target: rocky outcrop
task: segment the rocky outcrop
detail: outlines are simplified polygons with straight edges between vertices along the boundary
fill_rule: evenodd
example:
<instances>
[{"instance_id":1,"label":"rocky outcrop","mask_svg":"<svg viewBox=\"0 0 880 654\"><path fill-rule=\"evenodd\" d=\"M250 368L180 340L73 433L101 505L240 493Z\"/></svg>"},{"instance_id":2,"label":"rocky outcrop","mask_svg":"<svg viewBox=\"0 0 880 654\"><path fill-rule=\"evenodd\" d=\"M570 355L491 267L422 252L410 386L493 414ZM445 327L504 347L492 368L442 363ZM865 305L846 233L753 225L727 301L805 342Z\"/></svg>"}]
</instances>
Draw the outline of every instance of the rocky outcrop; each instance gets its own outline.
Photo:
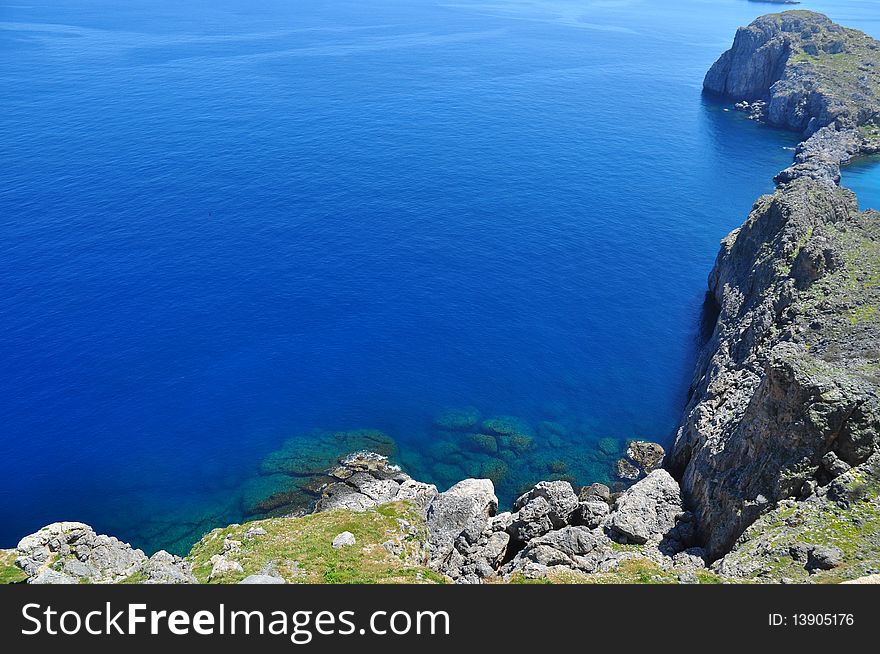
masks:
<instances>
[{"instance_id":1,"label":"rocky outcrop","mask_svg":"<svg viewBox=\"0 0 880 654\"><path fill-rule=\"evenodd\" d=\"M748 525L777 500L799 496L806 483L828 483L822 459L831 453L849 466L862 465L877 448L880 431L876 344L880 331L873 317L880 295L876 286L861 283L879 271L877 214L860 214L851 193L830 183L802 177L782 187L775 194L760 199L746 224L726 239L711 278L711 289L720 309L715 330L701 358L690 402L670 460L698 517L707 546L714 557L724 553Z\"/></svg>"},{"instance_id":2,"label":"rocky outcrop","mask_svg":"<svg viewBox=\"0 0 880 654\"><path fill-rule=\"evenodd\" d=\"M732 550L713 564L713 569L728 578L793 583L809 582L818 577L827 582L861 578L880 573L880 483L880 455L875 454L868 462L839 473L831 483L814 487L809 496L800 500L786 499L774 504L757 519L736 542Z\"/></svg>"},{"instance_id":3,"label":"rocky outcrop","mask_svg":"<svg viewBox=\"0 0 880 654\"><path fill-rule=\"evenodd\" d=\"M496 504L490 480L466 480L434 499L428 511L428 528L432 567L459 583L480 583L487 580L508 580L517 576L540 577L561 570L579 574L606 573L615 570L622 562L636 558L648 559L659 566L688 568L692 571L705 568L703 551L694 549L689 555L680 555L694 543L693 515L683 509L679 484L664 470L656 470L619 496L612 507L607 487L585 487L578 495L567 481L540 482L517 499L511 512L495 514Z\"/></svg>"},{"instance_id":4,"label":"rocky outcrop","mask_svg":"<svg viewBox=\"0 0 880 654\"><path fill-rule=\"evenodd\" d=\"M799 113L774 121L813 134L798 149L794 165L778 175L776 192L758 200L745 224L725 238L708 284L719 313L715 328L700 357L683 423L679 428L669 464L682 483L685 498L696 514L699 532L712 558L725 555L749 526L783 500L807 498L826 489L836 477L852 468L861 470L880 444L878 325L874 318L880 297L875 281L880 273L880 236L876 212L861 213L851 192L838 186L841 165L868 148L861 123L876 116L872 97L840 100L835 93L840 87L819 78L824 54L809 54L821 61L810 63L814 96L797 104ZM707 77L707 89L735 96L760 94L766 86L771 103L794 83L803 53L816 51L852 55L839 77L845 78L859 61L880 65L880 52L862 34L840 28L821 16L802 11L761 18L739 32L733 49L722 57ZM831 45L836 34L843 45ZM783 73L773 81L780 64Z\"/></svg>"},{"instance_id":5,"label":"rocky outcrop","mask_svg":"<svg viewBox=\"0 0 880 654\"><path fill-rule=\"evenodd\" d=\"M340 460L339 465L329 472L330 481L320 488L320 498L317 502L315 510L320 512L335 509L347 509L360 512L393 501L409 501L425 510L437 494L436 486L415 481L398 467L390 464L386 456L371 452L361 451L347 456Z\"/></svg>"},{"instance_id":6,"label":"rocky outcrop","mask_svg":"<svg viewBox=\"0 0 880 654\"><path fill-rule=\"evenodd\" d=\"M764 16L737 31L733 45L709 70L704 80L704 91L738 101L758 101L767 103L761 112L767 122L811 135L823 127L833 125L840 129L851 129L875 120L880 114L880 71L876 65L880 43L863 33L837 25L825 16L814 12L796 10Z\"/></svg>"},{"instance_id":7,"label":"rocky outcrop","mask_svg":"<svg viewBox=\"0 0 880 654\"><path fill-rule=\"evenodd\" d=\"M163 551L158 552L149 558L140 550L109 536L96 534L90 526L76 522L57 522L49 525L21 540L17 546L15 563L28 576L27 583L42 584L108 583L120 582L132 578L144 583L194 583L195 580L187 563L180 558Z\"/></svg>"},{"instance_id":8,"label":"rocky outcrop","mask_svg":"<svg viewBox=\"0 0 880 654\"><path fill-rule=\"evenodd\" d=\"M615 467L615 474L619 479L630 482L638 480L662 465L665 455L664 448L657 443L645 441L632 441L627 445L626 456L617 460Z\"/></svg>"}]
</instances>

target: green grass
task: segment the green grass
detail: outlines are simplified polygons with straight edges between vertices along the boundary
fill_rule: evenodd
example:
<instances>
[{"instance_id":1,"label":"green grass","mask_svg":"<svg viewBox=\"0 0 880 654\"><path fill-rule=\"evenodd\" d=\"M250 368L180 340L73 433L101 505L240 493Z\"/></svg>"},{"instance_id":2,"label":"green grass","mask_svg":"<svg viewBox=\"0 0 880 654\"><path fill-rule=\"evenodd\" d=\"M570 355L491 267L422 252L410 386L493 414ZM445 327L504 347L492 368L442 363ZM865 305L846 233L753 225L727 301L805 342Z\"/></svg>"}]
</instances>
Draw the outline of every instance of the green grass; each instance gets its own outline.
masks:
<instances>
[{"instance_id":1,"label":"green grass","mask_svg":"<svg viewBox=\"0 0 880 654\"><path fill-rule=\"evenodd\" d=\"M0 550L0 584L11 584L24 582L27 578L24 572L15 565L14 562L16 555L14 550Z\"/></svg>"},{"instance_id":2,"label":"green grass","mask_svg":"<svg viewBox=\"0 0 880 654\"><path fill-rule=\"evenodd\" d=\"M546 577L531 579L518 574L513 575L510 580L510 584L594 584L603 585L626 584L650 585L679 583L680 570L664 570L653 560L643 557L635 557L621 562L616 570L607 572L587 573L562 569L550 571ZM718 584L729 581L708 570L696 571L696 577L700 584Z\"/></svg>"},{"instance_id":3,"label":"green grass","mask_svg":"<svg viewBox=\"0 0 880 654\"><path fill-rule=\"evenodd\" d=\"M296 518L279 518L256 521L213 531L194 546L188 557L198 581L213 583L236 583L246 576L258 573L270 564L288 583L370 584L381 583L445 583L445 578L424 566L426 555L423 549L424 523L414 507L403 502L381 505L378 510L359 513L343 510L330 511ZM239 562L244 569L244 573L230 573L218 579L208 579L212 568L211 557L223 553L224 538L242 542L240 551L228 557ZM334 550L331 544L334 537L345 530L351 532L358 542L354 545ZM390 539L397 539L403 551L400 555L391 554L381 545ZM417 528L418 534L402 536L398 519L406 520ZM266 534L245 541L244 534L249 528L258 526L266 530Z\"/></svg>"},{"instance_id":4,"label":"green grass","mask_svg":"<svg viewBox=\"0 0 880 654\"><path fill-rule=\"evenodd\" d=\"M880 567L880 483L876 478L853 471L847 485L853 495L859 495L847 509L832 503L797 503L780 507L761 517L746 531L744 543L733 554L742 561L761 560L753 576L754 580L787 578L797 581L809 580L815 583L836 583L865 575L865 568ZM796 543L837 547L844 553L842 565L832 570L818 571L811 575L804 567L804 562L795 560L787 554L788 547ZM778 550L779 556L768 557L764 553Z\"/></svg>"}]
</instances>

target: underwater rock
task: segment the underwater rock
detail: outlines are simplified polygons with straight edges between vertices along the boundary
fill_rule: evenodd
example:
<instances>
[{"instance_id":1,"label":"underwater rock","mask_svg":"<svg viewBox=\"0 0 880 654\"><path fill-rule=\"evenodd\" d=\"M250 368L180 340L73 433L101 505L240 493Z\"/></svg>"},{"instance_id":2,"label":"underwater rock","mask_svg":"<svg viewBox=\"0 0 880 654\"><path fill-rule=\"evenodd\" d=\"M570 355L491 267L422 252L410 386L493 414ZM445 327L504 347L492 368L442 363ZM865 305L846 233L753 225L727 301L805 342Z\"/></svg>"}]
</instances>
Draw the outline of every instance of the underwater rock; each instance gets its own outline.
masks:
<instances>
[{"instance_id":1,"label":"underwater rock","mask_svg":"<svg viewBox=\"0 0 880 654\"><path fill-rule=\"evenodd\" d=\"M631 481L637 480L641 475L640 470L632 462L624 458L620 458L615 464L615 474L620 479Z\"/></svg>"},{"instance_id":2,"label":"underwater rock","mask_svg":"<svg viewBox=\"0 0 880 654\"><path fill-rule=\"evenodd\" d=\"M513 416L496 416L483 421L481 427L481 431L485 433L500 436L525 435L529 436L534 435L531 426L520 418Z\"/></svg>"},{"instance_id":3,"label":"underwater rock","mask_svg":"<svg viewBox=\"0 0 880 654\"><path fill-rule=\"evenodd\" d=\"M502 438L502 444L515 453L522 453L530 449L533 444L533 438L527 434L521 433L513 433Z\"/></svg>"},{"instance_id":4,"label":"underwater rock","mask_svg":"<svg viewBox=\"0 0 880 654\"><path fill-rule=\"evenodd\" d=\"M510 473L508 464L502 460L498 459L494 459L483 462L481 466L480 477L490 479L493 483L497 485L505 480Z\"/></svg>"},{"instance_id":5,"label":"underwater rock","mask_svg":"<svg viewBox=\"0 0 880 654\"><path fill-rule=\"evenodd\" d=\"M383 432L370 429L330 432L318 432L289 439L283 443L282 447L266 456L260 467L261 473L266 475L277 474L284 474L292 476L305 476L324 475L336 462L339 458L356 451L370 451L385 456L392 456L396 451L396 445L393 439Z\"/></svg>"},{"instance_id":6,"label":"underwater rock","mask_svg":"<svg viewBox=\"0 0 880 654\"><path fill-rule=\"evenodd\" d=\"M436 430L453 432L458 431L475 431L479 424L481 419L481 413L474 407L466 407L459 409L450 409L438 415L433 421L433 425Z\"/></svg>"},{"instance_id":7,"label":"underwater rock","mask_svg":"<svg viewBox=\"0 0 880 654\"><path fill-rule=\"evenodd\" d=\"M620 440L608 437L598 439L597 448L604 454L610 457L616 456L620 454L622 448Z\"/></svg>"},{"instance_id":8,"label":"underwater rock","mask_svg":"<svg viewBox=\"0 0 880 654\"><path fill-rule=\"evenodd\" d=\"M568 437L569 433L568 428L558 422L550 421L542 421L538 426L538 432L541 437L549 440L554 437L557 439Z\"/></svg>"},{"instance_id":9,"label":"underwater rock","mask_svg":"<svg viewBox=\"0 0 880 654\"><path fill-rule=\"evenodd\" d=\"M481 433L469 434L468 441L473 447L479 451L491 454L494 454L498 452L498 443L495 436Z\"/></svg>"},{"instance_id":10,"label":"underwater rock","mask_svg":"<svg viewBox=\"0 0 880 654\"><path fill-rule=\"evenodd\" d=\"M319 494L317 489L311 484L312 478L296 478L280 474L262 475L247 480L242 488L241 508L244 516L270 515L286 508L291 512L312 506ZM317 477L318 480L326 481L330 477Z\"/></svg>"}]
</instances>

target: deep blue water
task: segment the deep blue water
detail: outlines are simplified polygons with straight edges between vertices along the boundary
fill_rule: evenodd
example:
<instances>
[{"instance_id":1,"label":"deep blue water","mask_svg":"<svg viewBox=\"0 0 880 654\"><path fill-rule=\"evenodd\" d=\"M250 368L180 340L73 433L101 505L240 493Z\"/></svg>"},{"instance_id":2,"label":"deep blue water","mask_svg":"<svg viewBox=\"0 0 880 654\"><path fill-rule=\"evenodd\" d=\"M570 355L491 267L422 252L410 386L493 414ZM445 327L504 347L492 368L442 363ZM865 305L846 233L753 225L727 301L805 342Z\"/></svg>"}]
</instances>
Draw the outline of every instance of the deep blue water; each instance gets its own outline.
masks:
<instances>
[{"instance_id":1,"label":"deep blue water","mask_svg":"<svg viewBox=\"0 0 880 654\"><path fill-rule=\"evenodd\" d=\"M861 209L873 209L880 210L880 157L874 156L855 161L842 170L843 184L855 192Z\"/></svg>"},{"instance_id":2,"label":"deep blue water","mask_svg":"<svg viewBox=\"0 0 880 654\"><path fill-rule=\"evenodd\" d=\"M0 431L0 547L55 519L80 519L146 548L182 549L206 527L241 519L239 491L265 454L307 429L377 428L399 439L403 460L426 460L431 417L447 407L476 406L484 415L513 414L533 423L548 417L566 425L587 450L601 437L670 440L685 399L699 332L706 279L722 236L742 222L754 200L790 160L796 136L758 126L699 95L703 73L731 41L734 29L773 7L738 0L620 1L242 0L129 0L57 0L50 4L0 7ZM880 2L804 2L847 24L880 33Z\"/></svg>"}]
</instances>

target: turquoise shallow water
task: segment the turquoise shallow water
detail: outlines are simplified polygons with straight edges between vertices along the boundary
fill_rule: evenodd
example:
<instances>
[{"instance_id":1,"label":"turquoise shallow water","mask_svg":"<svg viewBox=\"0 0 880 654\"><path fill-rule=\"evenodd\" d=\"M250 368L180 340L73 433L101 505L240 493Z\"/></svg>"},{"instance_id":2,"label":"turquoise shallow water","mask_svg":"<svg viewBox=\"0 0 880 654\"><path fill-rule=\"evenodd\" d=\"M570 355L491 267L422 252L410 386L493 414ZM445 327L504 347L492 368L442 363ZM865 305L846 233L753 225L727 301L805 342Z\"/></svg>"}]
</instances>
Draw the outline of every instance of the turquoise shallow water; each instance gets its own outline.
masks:
<instances>
[{"instance_id":1,"label":"turquoise shallow water","mask_svg":"<svg viewBox=\"0 0 880 654\"><path fill-rule=\"evenodd\" d=\"M54 519L81 519L144 547L183 550L207 528L241 519L249 498L272 482L256 473L265 456L296 435L305 453L334 440L322 432L377 428L397 440L397 457L416 475L442 484L504 464L503 502L524 484L556 474L583 483L605 478L616 448L633 436L669 442L682 407L699 337L706 278L723 235L741 223L758 194L771 190L771 176L789 163L796 136L758 126L699 95L703 72L730 43L734 29L771 7L741 0L641 2L363 0L359 2L281 1L60 0L49 5L0 7L0 232L0 425L0 547ZM482 419L505 415L530 442L522 451L485 452L479 438L460 441L434 424L441 411L474 406ZM877 32L877 2L805 2L847 23Z\"/></svg>"}]
</instances>

